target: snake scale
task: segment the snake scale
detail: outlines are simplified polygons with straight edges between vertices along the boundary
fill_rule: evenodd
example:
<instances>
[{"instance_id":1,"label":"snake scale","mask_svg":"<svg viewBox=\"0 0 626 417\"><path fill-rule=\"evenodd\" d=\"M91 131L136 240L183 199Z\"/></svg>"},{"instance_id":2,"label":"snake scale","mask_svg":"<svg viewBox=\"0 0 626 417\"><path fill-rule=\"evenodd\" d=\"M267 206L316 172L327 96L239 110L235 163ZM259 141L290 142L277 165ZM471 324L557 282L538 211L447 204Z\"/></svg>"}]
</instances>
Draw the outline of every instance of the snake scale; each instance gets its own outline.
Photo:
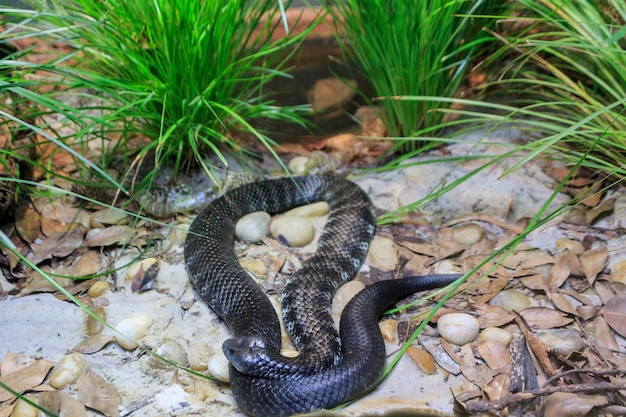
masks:
<instances>
[{"instance_id":1,"label":"snake scale","mask_svg":"<svg viewBox=\"0 0 626 417\"><path fill-rule=\"evenodd\" d=\"M235 338L225 341L223 348L230 361L230 382L233 393L243 411L252 416L286 416L311 410L333 407L367 392L375 383L384 367L385 347L377 325L378 317L388 305L413 292L445 285L457 279L461 275L434 275L385 281L368 286L351 300L342 315L339 336L333 325L330 312L331 298L337 287L354 277L360 268L375 230L375 217L372 204L363 190L350 181L333 176L308 176L265 180L244 185L229 191L216 199L198 215L191 225L185 244L184 254L191 282L200 296L228 326ZM301 354L294 359L280 356L281 336L279 319L265 293L239 265L233 246L236 220L250 212L263 210L272 214L317 201L328 201L330 208L329 218L319 240L317 251L286 282L281 298L285 327Z\"/></svg>"}]
</instances>

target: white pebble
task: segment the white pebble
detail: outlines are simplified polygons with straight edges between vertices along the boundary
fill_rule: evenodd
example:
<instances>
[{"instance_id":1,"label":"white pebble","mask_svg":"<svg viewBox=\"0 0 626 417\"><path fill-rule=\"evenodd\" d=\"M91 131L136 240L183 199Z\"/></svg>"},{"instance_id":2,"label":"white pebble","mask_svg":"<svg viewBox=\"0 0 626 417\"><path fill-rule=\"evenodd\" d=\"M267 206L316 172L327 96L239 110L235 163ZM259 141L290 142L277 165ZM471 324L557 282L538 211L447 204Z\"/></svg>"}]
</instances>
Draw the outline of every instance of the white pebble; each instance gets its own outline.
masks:
<instances>
[{"instance_id":1,"label":"white pebble","mask_svg":"<svg viewBox=\"0 0 626 417\"><path fill-rule=\"evenodd\" d=\"M360 281L352 280L341 286L336 292L333 298L331 305L331 313L335 321L338 323L343 310L349 301L359 292L365 288L365 285Z\"/></svg>"},{"instance_id":2,"label":"white pebble","mask_svg":"<svg viewBox=\"0 0 626 417\"><path fill-rule=\"evenodd\" d=\"M50 385L55 388L60 389L77 381L87 368L87 364L82 354L75 352L62 357L52 370L49 379Z\"/></svg>"},{"instance_id":3,"label":"white pebble","mask_svg":"<svg viewBox=\"0 0 626 417\"><path fill-rule=\"evenodd\" d=\"M208 371L210 375L219 380L223 382L229 382L229 362L221 351L220 351L211 357L208 363Z\"/></svg>"},{"instance_id":4,"label":"white pebble","mask_svg":"<svg viewBox=\"0 0 626 417\"><path fill-rule=\"evenodd\" d=\"M449 313L441 316L438 321L437 325L440 335L449 342L458 345L463 345L474 341L478 335L480 326L478 320L469 314L461 313Z\"/></svg>"},{"instance_id":5,"label":"white pebble","mask_svg":"<svg viewBox=\"0 0 626 417\"><path fill-rule=\"evenodd\" d=\"M375 237L370 243L368 255L370 264L380 270L387 271L395 270L398 262L398 250L392 239L380 237Z\"/></svg>"},{"instance_id":6,"label":"white pebble","mask_svg":"<svg viewBox=\"0 0 626 417\"><path fill-rule=\"evenodd\" d=\"M506 330L500 328L494 327L487 327L481 332L480 339L483 340L492 340L496 342L505 347L508 347L513 337L512 333L511 333Z\"/></svg>"},{"instance_id":7,"label":"white pebble","mask_svg":"<svg viewBox=\"0 0 626 417\"><path fill-rule=\"evenodd\" d=\"M317 217L322 216L328 214L329 210L329 204L324 201L314 203L294 208L284 213L283 212L283 216L298 217Z\"/></svg>"},{"instance_id":8,"label":"white pebble","mask_svg":"<svg viewBox=\"0 0 626 417\"><path fill-rule=\"evenodd\" d=\"M567 356L574 352L578 351L579 352L583 350L584 343L577 331L566 329L549 329L537 333L537 337L551 350L557 350L562 356Z\"/></svg>"},{"instance_id":9,"label":"white pebble","mask_svg":"<svg viewBox=\"0 0 626 417\"><path fill-rule=\"evenodd\" d=\"M39 413L38 409L33 406L22 399L18 399L18 400L11 414L11 417L38 417ZM26 395L25 398L26 398L35 404L40 404L37 398L31 395Z\"/></svg>"},{"instance_id":10,"label":"white pebble","mask_svg":"<svg viewBox=\"0 0 626 417\"><path fill-rule=\"evenodd\" d=\"M172 339L166 338L154 349L155 353L163 358L171 361L182 366L187 366L187 356L184 350L178 342ZM162 369L166 368L171 365L155 356L152 356L150 362L154 367Z\"/></svg>"},{"instance_id":11,"label":"white pebble","mask_svg":"<svg viewBox=\"0 0 626 417\"><path fill-rule=\"evenodd\" d=\"M146 333L152 322L152 316L141 313L129 316L121 320L115 327L116 332L114 336L117 343L125 349L132 350L138 347L138 341L145 336Z\"/></svg>"},{"instance_id":12,"label":"white pebble","mask_svg":"<svg viewBox=\"0 0 626 417\"><path fill-rule=\"evenodd\" d=\"M288 167L291 172L295 174L302 174L306 173L307 164L308 160L308 157L304 156L296 156L289 161Z\"/></svg>"},{"instance_id":13,"label":"white pebble","mask_svg":"<svg viewBox=\"0 0 626 417\"><path fill-rule=\"evenodd\" d=\"M507 311L514 311L519 312L529 307L531 303L528 297L522 292L518 290L514 289L507 289L500 292L490 300L489 304L493 306L498 306L502 308Z\"/></svg>"},{"instance_id":14,"label":"white pebble","mask_svg":"<svg viewBox=\"0 0 626 417\"><path fill-rule=\"evenodd\" d=\"M235 230L235 235L238 240L251 243L257 243L267 236L271 220L271 217L268 213L261 211L250 213L244 216L237 222Z\"/></svg>"},{"instance_id":15,"label":"white pebble","mask_svg":"<svg viewBox=\"0 0 626 417\"><path fill-rule=\"evenodd\" d=\"M210 358L214 355L214 351L207 342L191 342L187 350L187 358L189 365L193 370L198 371L204 371L208 369L208 365Z\"/></svg>"},{"instance_id":16,"label":"white pebble","mask_svg":"<svg viewBox=\"0 0 626 417\"><path fill-rule=\"evenodd\" d=\"M296 217L282 216L273 220L270 227L270 231L273 236L277 238L282 237L290 247L302 247L313 241L315 234L315 230L310 221L304 218Z\"/></svg>"},{"instance_id":17,"label":"white pebble","mask_svg":"<svg viewBox=\"0 0 626 417\"><path fill-rule=\"evenodd\" d=\"M482 240L483 234L482 229L477 224L472 223L458 226L453 229L453 240L459 244L468 245L474 244L479 242Z\"/></svg>"}]
</instances>

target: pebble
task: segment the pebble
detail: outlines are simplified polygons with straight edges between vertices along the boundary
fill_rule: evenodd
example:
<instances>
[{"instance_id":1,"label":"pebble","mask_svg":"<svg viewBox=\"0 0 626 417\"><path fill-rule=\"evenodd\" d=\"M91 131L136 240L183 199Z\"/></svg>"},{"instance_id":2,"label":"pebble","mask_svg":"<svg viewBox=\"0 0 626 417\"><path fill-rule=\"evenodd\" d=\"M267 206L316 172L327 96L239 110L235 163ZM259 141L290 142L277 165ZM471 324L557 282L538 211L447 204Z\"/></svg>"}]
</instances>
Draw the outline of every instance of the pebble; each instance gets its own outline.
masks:
<instances>
[{"instance_id":1,"label":"pebble","mask_svg":"<svg viewBox=\"0 0 626 417\"><path fill-rule=\"evenodd\" d=\"M341 286L336 292L333 298L331 305L331 313L336 322L338 322L342 312L348 302L359 292L365 288L365 285L360 281L352 280Z\"/></svg>"},{"instance_id":2,"label":"pebble","mask_svg":"<svg viewBox=\"0 0 626 417\"><path fill-rule=\"evenodd\" d=\"M481 241L483 237L483 233L482 229L479 225L472 223L458 226L453 229L453 240L460 244L466 245L470 245L475 244Z\"/></svg>"},{"instance_id":3,"label":"pebble","mask_svg":"<svg viewBox=\"0 0 626 417\"><path fill-rule=\"evenodd\" d=\"M397 335L398 321L394 319L387 319L379 322L379 327L384 340L389 343L397 343L398 339Z\"/></svg>"},{"instance_id":4,"label":"pebble","mask_svg":"<svg viewBox=\"0 0 626 417\"><path fill-rule=\"evenodd\" d=\"M250 243L257 243L267 236L269 231L271 221L271 217L267 212L257 211L245 215L237 222L235 230L235 235L238 240Z\"/></svg>"},{"instance_id":5,"label":"pebble","mask_svg":"<svg viewBox=\"0 0 626 417\"><path fill-rule=\"evenodd\" d=\"M132 230L131 226L119 225L103 228L93 228L86 233L84 242L87 247L98 247L111 246L111 245L127 243L132 235Z\"/></svg>"},{"instance_id":6,"label":"pebble","mask_svg":"<svg viewBox=\"0 0 626 417\"><path fill-rule=\"evenodd\" d=\"M82 354L78 353L72 353L62 357L52 370L49 378L49 382L52 387L59 389L63 388L77 381L87 369L87 364Z\"/></svg>"},{"instance_id":7,"label":"pebble","mask_svg":"<svg viewBox=\"0 0 626 417\"><path fill-rule=\"evenodd\" d=\"M40 415L38 409L22 399L18 399L18 400L10 416L13 417L36 417ZM35 404L40 404L37 398L31 395L26 395L25 398Z\"/></svg>"},{"instance_id":8,"label":"pebble","mask_svg":"<svg viewBox=\"0 0 626 417\"><path fill-rule=\"evenodd\" d=\"M328 203L324 201L314 203L294 208L284 213L283 212L283 216L294 217L318 217L323 216L329 213L330 208Z\"/></svg>"},{"instance_id":9,"label":"pebble","mask_svg":"<svg viewBox=\"0 0 626 417\"><path fill-rule=\"evenodd\" d=\"M493 306L498 306L509 312L514 311L519 312L529 307L531 303L530 299L522 292L518 290L514 289L501 290L496 296L495 296L490 300L489 304Z\"/></svg>"},{"instance_id":10,"label":"pebble","mask_svg":"<svg viewBox=\"0 0 626 417\"><path fill-rule=\"evenodd\" d=\"M275 237L284 239L290 247L302 247L312 242L315 236L315 230L312 224L308 219L298 217L282 216L273 220L270 227L271 234Z\"/></svg>"},{"instance_id":11,"label":"pebble","mask_svg":"<svg viewBox=\"0 0 626 417\"><path fill-rule=\"evenodd\" d=\"M253 275L257 277L265 277L267 274L267 267L264 261L260 259L254 259L250 260L244 260L240 261L241 266L247 271Z\"/></svg>"},{"instance_id":12,"label":"pebble","mask_svg":"<svg viewBox=\"0 0 626 417\"><path fill-rule=\"evenodd\" d=\"M152 323L152 316L144 313L140 313L126 317L121 320L115 327L116 332L114 337L118 344L125 349L129 350L133 350L138 347L138 341L145 336L148 329Z\"/></svg>"},{"instance_id":13,"label":"pebble","mask_svg":"<svg viewBox=\"0 0 626 417\"><path fill-rule=\"evenodd\" d=\"M105 281L100 281L97 281L90 286L87 292L87 295L92 298L96 298L103 294L109 287L108 283Z\"/></svg>"},{"instance_id":14,"label":"pebble","mask_svg":"<svg viewBox=\"0 0 626 417\"><path fill-rule=\"evenodd\" d=\"M166 338L160 342L154 350L154 353L181 366L187 366L187 355L185 351L177 341L172 339ZM165 369L171 365L156 356L151 356L150 361L151 365L156 368Z\"/></svg>"},{"instance_id":15,"label":"pebble","mask_svg":"<svg viewBox=\"0 0 626 417\"><path fill-rule=\"evenodd\" d=\"M307 168L308 157L304 156L296 156L289 161L288 167L291 172L298 175L305 174L308 167Z\"/></svg>"},{"instance_id":16,"label":"pebble","mask_svg":"<svg viewBox=\"0 0 626 417\"><path fill-rule=\"evenodd\" d=\"M87 314L86 323L86 330L88 335L92 336L100 333L104 330L104 325L99 321L92 316ZM102 321L106 321L107 317L106 311L103 307L99 307L92 310L94 314L98 316Z\"/></svg>"},{"instance_id":17,"label":"pebble","mask_svg":"<svg viewBox=\"0 0 626 417\"><path fill-rule=\"evenodd\" d=\"M449 342L458 345L463 345L474 341L478 335L480 326L478 320L469 314L461 313L449 313L441 316L437 323L437 327L441 336Z\"/></svg>"},{"instance_id":18,"label":"pebble","mask_svg":"<svg viewBox=\"0 0 626 417\"><path fill-rule=\"evenodd\" d=\"M566 238L557 238L555 245L556 249L559 251L569 250L571 252L578 255L582 254L585 250L583 245L581 242Z\"/></svg>"},{"instance_id":19,"label":"pebble","mask_svg":"<svg viewBox=\"0 0 626 417\"><path fill-rule=\"evenodd\" d=\"M145 274L145 272L149 270L151 266L159 261L159 259L155 257L150 257L152 258L147 258L135 263L131 264L127 270L125 277L127 282L131 282L140 274Z\"/></svg>"},{"instance_id":20,"label":"pebble","mask_svg":"<svg viewBox=\"0 0 626 417\"><path fill-rule=\"evenodd\" d=\"M505 347L508 347L513 337L512 333L508 332L507 330L501 329L497 327L487 327L481 332L480 336L480 340L491 340L496 342Z\"/></svg>"},{"instance_id":21,"label":"pebble","mask_svg":"<svg viewBox=\"0 0 626 417\"><path fill-rule=\"evenodd\" d=\"M214 351L207 342L191 342L187 350L187 360L191 369L197 371L206 371L211 357L214 355Z\"/></svg>"},{"instance_id":22,"label":"pebble","mask_svg":"<svg viewBox=\"0 0 626 417\"><path fill-rule=\"evenodd\" d=\"M90 222L90 226L93 228L103 228L107 226L114 225L124 225L130 223L130 216L121 210L115 209L104 208L92 213L89 218Z\"/></svg>"},{"instance_id":23,"label":"pebble","mask_svg":"<svg viewBox=\"0 0 626 417\"><path fill-rule=\"evenodd\" d=\"M227 359L224 355L221 351L215 353L211 358L208 363L208 371L210 375L220 381L225 382L229 382L229 363Z\"/></svg>"},{"instance_id":24,"label":"pebble","mask_svg":"<svg viewBox=\"0 0 626 417\"><path fill-rule=\"evenodd\" d=\"M395 270L398 262L398 251L394 241L388 238L380 237L376 237L370 242L368 256L370 265L384 271L390 271Z\"/></svg>"},{"instance_id":25,"label":"pebble","mask_svg":"<svg viewBox=\"0 0 626 417\"><path fill-rule=\"evenodd\" d=\"M425 350L414 346L410 346L406 352L414 363L427 375L432 375L435 371L435 361L432 355Z\"/></svg>"},{"instance_id":26,"label":"pebble","mask_svg":"<svg viewBox=\"0 0 626 417\"><path fill-rule=\"evenodd\" d=\"M584 347L584 343L577 331L566 329L547 329L549 330L539 331L537 334L538 339L542 341L550 350L557 350L562 356L567 356L573 352L578 352L582 351Z\"/></svg>"}]
</instances>

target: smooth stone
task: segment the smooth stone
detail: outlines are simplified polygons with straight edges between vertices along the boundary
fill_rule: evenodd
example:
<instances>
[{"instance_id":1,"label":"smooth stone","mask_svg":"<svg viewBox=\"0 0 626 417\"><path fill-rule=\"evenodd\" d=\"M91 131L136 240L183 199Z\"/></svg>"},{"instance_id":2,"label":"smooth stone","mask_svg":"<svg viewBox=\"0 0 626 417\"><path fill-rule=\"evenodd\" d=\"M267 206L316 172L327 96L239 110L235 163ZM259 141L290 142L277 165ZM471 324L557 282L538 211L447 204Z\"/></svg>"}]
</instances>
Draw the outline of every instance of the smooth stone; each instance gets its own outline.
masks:
<instances>
[{"instance_id":1,"label":"smooth stone","mask_svg":"<svg viewBox=\"0 0 626 417\"><path fill-rule=\"evenodd\" d=\"M493 306L497 306L502 308L507 311L511 312L514 311L519 312L527 308L531 305L531 302L527 296L522 292L518 290L514 289L507 289L500 292L490 300L489 304Z\"/></svg>"},{"instance_id":2,"label":"smooth stone","mask_svg":"<svg viewBox=\"0 0 626 417\"><path fill-rule=\"evenodd\" d=\"M461 313L449 313L441 316L437 323L437 327L441 336L449 342L458 345L464 345L475 340L478 335L480 327L478 320L469 314Z\"/></svg>"},{"instance_id":3,"label":"smooth stone","mask_svg":"<svg viewBox=\"0 0 626 417\"><path fill-rule=\"evenodd\" d=\"M102 322L96 319L91 315L87 315L86 322L86 328L87 334L91 336L102 333L104 326ZM106 310L101 306L92 310L92 312L102 320L106 322L107 316Z\"/></svg>"},{"instance_id":4,"label":"smooth stone","mask_svg":"<svg viewBox=\"0 0 626 417\"><path fill-rule=\"evenodd\" d=\"M398 251L394 241L388 238L380 237L376 237L370 242L368 254L370 266L371 265L383 271L391 271L396 269L398 261Z\"/></svg>"},{"instance_id":5,"label":"smooth stone","mask_svg":"<svg viewBox=\"0 0 626 417\"><path fill-rule=\"evenodd\" d=\"M77 381L81 375L87 370L87 364L82 354L74 352L76 353L71 353L62 357L52 370L50 374L49 382L52 387L59 389L63 388Z\"/></svg>"},{"instance_id":6,"label":"smooth stone","mask_svg":"<svg viewBox=\"0 0 626 417\"><path fill-rule=\"evenodd\" d=\"M288 167L291 172L298 175L305 174L308 167L308 157L304 156L296 156L289 161Z\"/></svg>"},{"instance_id":7,"label":"smooth stone","mask_svg":"<svg viewBox=\"0 0 626 417\"><path fill-rule=\"evenodd\" d=\"M191 369L197 371L206 371L211 357L214 356L214 351L211 347L207 342L191 342L187 350L187 360Z\"/></svg>"},{"instance_id":8,"label":"smooth stone","mask_svg":"<svg viewBox=\"0 0 626 417\"><path fill-rule=\"evenodd\" d=\"M270 228L271 217L267 212L259 211L257 212L253 212L245 215L237 222L235 230L235 235L238 240L250 243L257 243L267 236Z\"/></svg>"},{"instance_id":9,"label":"smooth stone","mask_svg":"<svg viewBox=\"0 0 626 417\"><path fill-rule=\"evenodd\" d=\"M312 224L308 219L299 217L282 216L273 220L270 227L271 234L275 237L284 239L289 246L294 247L302 247L312 242L315 236L315 230Z\"/></svg>"},{"instance_id":10,"label":"smooth stone","mask_svg":"<svg viewBox=\"0 0 626 417\"><path fill-rule=\"evenodd\" d=\"M294 208L282 214L284 216L299 217L317 217L322 216L328 214L329 210L329 204L324 201L314 203Z\"/></svg>"},{"instance_id":11,"label":"smooth stone","mask_svg":"<svg viewBox=\"0 0 626 417\"><path fill-rule=\"evenodd\" d=\"M106 208L98 210L90 215L90 226L94 228L103 228L107 226L114 225L124 225L130 223L130 216L126 213L118 209L113 209Z\"/></svg>"},{"instance_id":12,"label":"smooth stone","mask_svg":"<svg viewBox=\"0 0 626 417\"><path fill-rule=\"evenodd\" d=\"M95 283L90 286L86 294L92 298L96 298L103 294L108 288L109 290L109 284L105 281L96 281Z\"/></svg>"},{"instance_id":13,"label":"smooth stone","mask_svg":"<svg viewBox=\"0 0 626 417\"><path fill-rule=\"evenodd\" d=\"M431 354L425 350L414 346L410 346L406 352L413 362L427 375L431 375L435 372L436 368L435 360Z\"/></svg>"},{"instance_id":14,"label":"smooth stone","mask_svg":"<svg viewBox=\"0 0 626 417\"><path fill-rule=\"evenodd\" d=\"M341 286L336 292L333 298L331 305L331 313L336 322L338 322L340 318L342 312L345 307L350 300L359 292L365 288L365 285L360 281L352 280Z\"/></svg>"},{"instance_id":15,"label":"smooth stone","mask_svg":"<svg viewBox=\"0 0 626 417\"><path fill-rule=\"evenodd\" d=\"M187 366L187 355L181 345L175 340L166 338L154 349L154 353L181 366ZM151 365L156 368L164 369L172 365L153 355L150 359Z\"/></svg>"},{"instance_id":16,"label":"smooth stone","mask_svg":"<svg viewBox=\"0 0 626 417\"><path fill-rule=\"evenodd\" d=\"M379 327L384 340L389 343L398 343L397 331L398 325L398 321L394 319L387 319L379 322Z\"/></svg>"},{"instance_id":17,"label":"smooth stone","mask_svg":"<svg viewBox=\"0 0 626 417\"><path fill-rule=\"evenodd\" d=\"M40 415L38 409L23 399L18 399L12 412L10 415L12 417L37 417ZM35 404L39 405L39 400L32 395L25 395L24 397L28 400Z\"/></svg>"},{"instance_id":18,"label":"smooth stone","mask_svg":"<svg viewBox=\"0 0 626 417\"><path fill-rule=\"evenodd\" d=\"M508 347L513 337L512 333L511 333L506 330L496 327L487 327L481 332L480 336L480 340L491 340L496 342L505 347Z\"/></svg>"},{"instance_id":19,"label":"smooth stone","mask_svg":"<svg viewBox=\"0 0 626 417\"><path fill-rule=\"evenodd\" d=\"M467 245L475 244L481 241L483 237L483 233L482 229L479 225L472 223L458 226L453 229L453 240L457 243Z\"/></svg>"},{"instance_id":20,"label":"smooth stone","mask_svg":"<svg viewBox=\"0 0 626 417\"><path fill-rule=\"evenodd\" d=\"M227 359L224 355L220 350L214 354L211 358L208 363L208 371L211 376L223 382L229 382L229 363Z\"/></svg>"},{"instance_id":21,"label":"smooth stone","mask_svg":"<svg viewBox=\"0 0 626 417\"><path fill-rule=\"evenodd\" d=\"M562 355L567 357L569 355L573 352L581 352L584 348L584 342L576 331L568 329L547 329L549 330L539 331L537 334L538 339L542 341L550 350L556 350Z\"/></svg>"},{"instance_id":22,"label":"smooth stone","mask_svg":"<svg viewBox=\"0 0 626 417\"><path fill-rule=\"evenodd\" d=\"M144 313L134 314L123 319L114 327L117 332L113 335L118 344L125 349L129 350L133 350L138 347L138 341L145 336L148 329L152 323L152 316Z\"/></svg>"}]
</instances>

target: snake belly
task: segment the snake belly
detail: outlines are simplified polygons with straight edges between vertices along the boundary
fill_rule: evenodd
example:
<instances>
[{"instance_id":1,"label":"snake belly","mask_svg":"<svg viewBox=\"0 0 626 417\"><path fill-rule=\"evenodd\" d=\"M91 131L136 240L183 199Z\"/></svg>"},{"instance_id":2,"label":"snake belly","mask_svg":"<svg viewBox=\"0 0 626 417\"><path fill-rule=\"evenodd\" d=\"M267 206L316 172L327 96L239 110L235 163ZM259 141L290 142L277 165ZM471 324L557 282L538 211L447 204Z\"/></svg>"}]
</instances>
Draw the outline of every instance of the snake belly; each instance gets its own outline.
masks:
<instances>
[{"instance_id":1,"label":"snake belly","mask_svg":"<svg viewBox=\"0 0 626 417\"><path fill-rule=\"evenodd\" d=\"M375 217L373 207L367 195L355 184L339 177L309 176L265 180L244 185L229 191L215 200L197 216L190 227L185 244L184 253L191 283L202 298L230 328L236 340L235 347L253 339L253 344L243 348L252 352L260 346L266 354L258 369L238 369L230 363L230 380L232 391L241 409L251 416L284 416L337 405L361 395L373 386L383 369L385 357L384 344L377 325L377 319L385 307L408 294L454 281L459 275L430 276L381 282L367 287L350 302L342 315L340 337L331 320L330 302L337 287L354 277L360 268L375 230ZM282 314L286 329L301 354L294 359L280 356L281 337L279 320L266 294L241 267L234 252L234 231L237 220L246 214L255 211L265 211L273 214L316 201L328 201L330 208L329 217L319 240L317 250L286 283L282 295Z\"/></svg>"}]
</instances>

